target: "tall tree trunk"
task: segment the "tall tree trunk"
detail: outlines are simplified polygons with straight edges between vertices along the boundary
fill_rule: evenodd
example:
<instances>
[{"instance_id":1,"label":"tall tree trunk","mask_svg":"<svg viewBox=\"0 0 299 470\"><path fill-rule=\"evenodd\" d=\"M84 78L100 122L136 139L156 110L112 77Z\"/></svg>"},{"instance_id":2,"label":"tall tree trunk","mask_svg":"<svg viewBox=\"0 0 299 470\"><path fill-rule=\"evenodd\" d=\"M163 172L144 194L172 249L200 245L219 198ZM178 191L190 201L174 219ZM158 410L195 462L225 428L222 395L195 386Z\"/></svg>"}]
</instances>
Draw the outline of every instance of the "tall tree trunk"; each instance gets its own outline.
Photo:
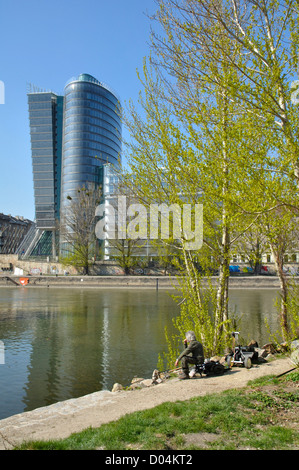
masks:
<instances>
[{"instance_id":1,"label":"tall tree trunk","mask_svg":"<svg viewBox=\"0 0 299 470\"><path fill-rule=\"evenodd\" d=\"M228 320L228 300L229 278L229 259L230 254L229 235L229 231L227 226L223 226L222 243L222 253L219 268L219 272L217 292L217 299L215 319L214 350L216 351L219 338L222 333L224 328L222 323Z\"/></svg>"},{"instance_id":2,"label":"tall tree trunk","mask_svg":"<svg viewBox=\"0 0 299 470\"><path fill-rule=\"evenodd\" d=\"M217 303L215 319L214 349L216 350L219 338L223 332L223 322L228 320L228 298L229 276L230 246L230 241L229 224L227 206L227 199L229 188L228 180L229 172L228 165L227 146L228 138L227 134L228 120L228 106L226 93L223 93L222 98L222 108L223 112L222 123L222 131L223 135L222 142L222 220L221 255L219 269L219 274L217 296Z\"/></svg>"},{"instance_id":3,"label":"tall tree trunk","mask_svg":"<svg viewBox=\"0 0 299 470\"><path fill-rule=\"evenodd\" d=\"M280 321L282 337L283 341L287 341L289 329L288 326L288 314L287 310L288 292L288 285L286 277L283 271L283 254L279 253L271 244L270 246L272 255L274 259L276 269L279 280L280 288L281 303L280 308Z\"/></svg>"}]
</instances>

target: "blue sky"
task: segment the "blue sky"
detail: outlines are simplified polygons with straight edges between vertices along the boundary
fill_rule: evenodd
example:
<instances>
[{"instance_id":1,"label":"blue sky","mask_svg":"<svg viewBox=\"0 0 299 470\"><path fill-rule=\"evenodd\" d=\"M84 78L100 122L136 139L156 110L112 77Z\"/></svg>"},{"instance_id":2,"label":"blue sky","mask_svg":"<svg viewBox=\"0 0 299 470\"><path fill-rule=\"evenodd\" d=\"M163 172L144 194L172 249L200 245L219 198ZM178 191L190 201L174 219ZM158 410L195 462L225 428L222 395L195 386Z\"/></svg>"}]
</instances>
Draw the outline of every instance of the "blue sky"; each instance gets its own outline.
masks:
<instances>
[{"instance_id":1,"label":"blue sky","mask_svg":"<svg viewBox=\"0 0 299 470\"><path fill-rule=\"evenodd\" d=\"M27 84L31 83L41 88L63 94L64 86L69 79L82 73L88 73L111 86L120 97L123 104L130 100L137 101L140 84L135 70L142 70L143 58L149 53L150 21L145 13L153 13L156 8L155 0L12 0L6 1L0 0L0 28L1 52L0 80L5 84L5 104L0 104L0 212L34 219L34 200L27 95Z\"/></svg>"}]
</instances>

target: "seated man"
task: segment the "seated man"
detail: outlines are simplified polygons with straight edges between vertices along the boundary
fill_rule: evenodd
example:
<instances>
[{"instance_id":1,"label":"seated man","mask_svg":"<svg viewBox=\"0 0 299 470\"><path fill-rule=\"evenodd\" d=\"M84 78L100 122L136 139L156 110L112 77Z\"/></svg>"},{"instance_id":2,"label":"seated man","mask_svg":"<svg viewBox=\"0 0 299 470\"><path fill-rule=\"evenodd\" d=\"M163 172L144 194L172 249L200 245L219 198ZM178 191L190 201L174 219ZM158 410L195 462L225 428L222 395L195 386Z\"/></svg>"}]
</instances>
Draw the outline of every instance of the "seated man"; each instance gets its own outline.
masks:
<instances>
[{"instance_id":1,"label":"seated man","mask_svg":"<svg viewBox=\"0 0 299 470\"><path fill-rule=\"evenodd\" d=\"M186 332L186 337L184 341L185 349L180 355L175 363L176 368L181 360L183 374L178 378L182 379L189 379L189 369L188 364L198 364L196 363L202 364L204 361L204 353L202 344L196 340L195 332L191 331Z\"/></svg>"}]
</instances>

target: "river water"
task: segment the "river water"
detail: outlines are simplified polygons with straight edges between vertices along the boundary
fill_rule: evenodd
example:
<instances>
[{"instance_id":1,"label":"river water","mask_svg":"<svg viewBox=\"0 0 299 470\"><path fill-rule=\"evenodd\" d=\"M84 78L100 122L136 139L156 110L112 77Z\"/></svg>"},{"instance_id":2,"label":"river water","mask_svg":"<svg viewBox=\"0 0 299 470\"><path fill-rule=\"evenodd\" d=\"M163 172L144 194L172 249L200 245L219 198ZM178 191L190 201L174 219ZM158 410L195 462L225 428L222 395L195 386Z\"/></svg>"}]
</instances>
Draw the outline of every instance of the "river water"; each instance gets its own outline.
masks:
<instances>
[{"instance_id":1,"label":"river water","mask_svg":"<svg viewBox=\"0 0 299 470\"><path fill-rule=\"evenodd\" d=\"M19 288L0 288L0 419L19 413L67 399L74 398L100 390L111 389L115 381L127 386L134 376L150 378L157 365L158 354L166 350L164 332L165 325L171 329L173 317L179 313L179 307L166 290L143 289ZM270 289L236 289L230 291L230 310L240 317L242 336L249 340L254 339L261 343L268 341L268 332L264 322L267 316L272 332L277 330L277 316L274 303L278 291Z\"/></svg>"}]
</instances>

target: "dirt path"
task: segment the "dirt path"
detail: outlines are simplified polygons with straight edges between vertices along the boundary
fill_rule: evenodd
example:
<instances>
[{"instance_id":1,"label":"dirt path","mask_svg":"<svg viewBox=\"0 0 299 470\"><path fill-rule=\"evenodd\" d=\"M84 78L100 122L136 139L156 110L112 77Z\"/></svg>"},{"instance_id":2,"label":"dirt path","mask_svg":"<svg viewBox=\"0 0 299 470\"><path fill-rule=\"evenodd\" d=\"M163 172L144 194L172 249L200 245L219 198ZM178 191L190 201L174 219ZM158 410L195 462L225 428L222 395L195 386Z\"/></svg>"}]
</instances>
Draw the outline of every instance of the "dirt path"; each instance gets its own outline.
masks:
<instances>
[{"instance_id":1,"label":"dirt path","mask_svg":"<svg viewBox=\"0 0 299 470\"><path fill-rule=\"evenodd\" d=\"M169 401L186 400L193 397L221 391L232 388L245 387L248 381L266 375L278 375L289 370L295 366L287 359L278 359L271 362L255 366L248 370L235 367L220 377L197 377L190 380L181 381L176 378L167 381L161 384L138 390L114 392L104 391L98 392L75 399L68 400L0 420L0 450L10 449L15 445L27 440L43 440L56 439L68 437L71 433L78 432L89 427L98 427L107 422L116 420L125 414L140 410L151 408L164 402Z\"/></svg>"}]
</instances>

